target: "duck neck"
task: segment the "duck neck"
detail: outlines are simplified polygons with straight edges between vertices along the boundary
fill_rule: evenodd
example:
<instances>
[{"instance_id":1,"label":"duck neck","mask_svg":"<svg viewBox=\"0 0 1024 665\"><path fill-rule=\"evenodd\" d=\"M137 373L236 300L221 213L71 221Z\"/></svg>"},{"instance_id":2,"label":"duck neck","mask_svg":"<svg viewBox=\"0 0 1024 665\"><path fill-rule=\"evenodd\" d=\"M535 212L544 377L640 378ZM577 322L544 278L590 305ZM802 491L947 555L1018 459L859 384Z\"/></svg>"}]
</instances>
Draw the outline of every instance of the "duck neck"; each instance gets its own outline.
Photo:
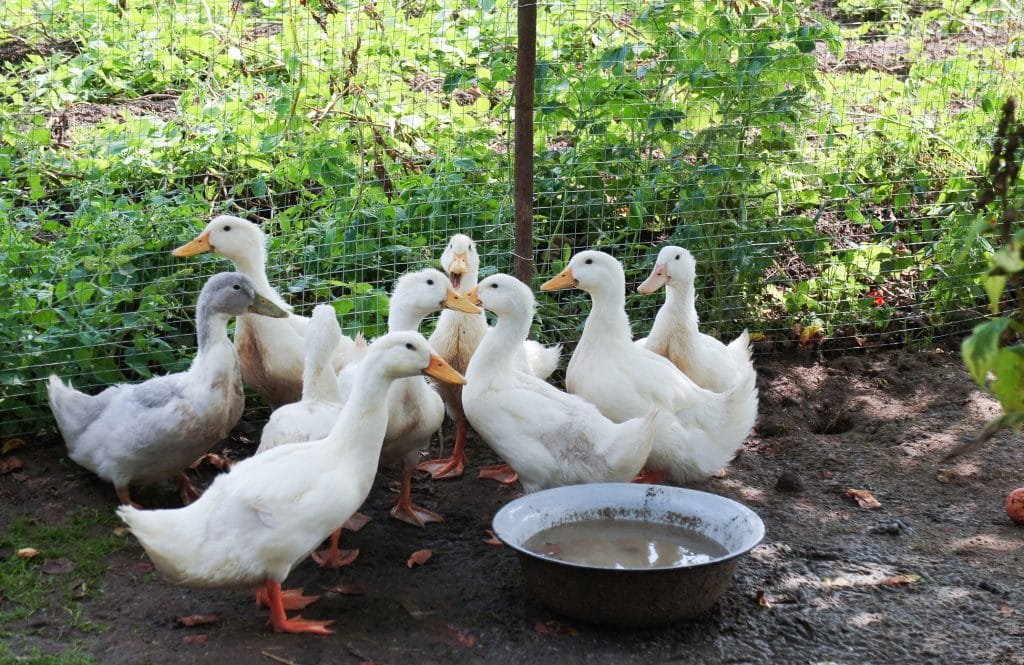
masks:
<instances>
[{"instance_id":1,"label":"duck neck","mask_svg":"<svg viewBox=\"0 0 1024 665\"><path fill-rule=\"evenodd\" d=\"M226 313L210 311L206 303L201 303L197 309L196 329L198 349L192 367L201 370L213 370L214 374L221 369L223 363L217 362L222 356L230 359L236 355L227 333L227 324L230 317Z\"/></svg>"},{"instance_id":2,"label":"duck neck","mask_svg":"<svg viewBox=\"0 0 1024 665\"><path fill-rule=\"evenodd\" d=\"M303 372L303 383L302 394L304 398L310 396L318 399L341 402L341 397L337 382L337 376L331 363L331 357L335 348L317 348L311 345L307 350Z\"/></svg>"},{"instance_id":3,"label":"duck neck","mask_svg":"<svg viewBox=\"0 0 1024 665\"><path fill-rule=\"evenodd\" d=\"M699 320L695 304L695 291L693 282L682 282L678 283L671 283L666 290L666 297L665 304L661 311L672 312L678 320L677 324L689 332L696 330L698 326Z\"/></svg>"},{"instance_id":4,"label":"duck neck","mask_svg":"<svg viewBox=\"0 0 1024 665\"><path fill-rule=\"evenodd\" d=\"M403 306L401 302L397 302L393 299L389 308L388 321L388 332L409 331L418 331L420 324L426 315L418 312L412 311L407 307Z\"/></svg>"},{"instance_id":5,"label":"duck neck","mask_svg":"<svg viewBox=\"0 0 1024 665\"><path fill-rule=\"evenodd\" d=\"M290 308L271 285L266 272L266 266L265 253L261 250L246 252L229 257L232 261L237 272L244 274L253 281L257 292L273 301L277 305L290 310Z\"/></svg>"},{"instance_id":6,"label":"duck neck","mask_svg":"<svg viewBox=\"0 0 1024 665\"><path fill-rule=\"evenodd\" d=\"M368 492L374 477L374 471L377 467L387 427L388 413L386 396L392 380L384 374L376 359L368 358L369 362L361 362L354 383L352 391L325 442L338 454L343 454L348 462L345 466L350 471L354 471L351 476L359 486L360 491Z\"/></svg>"},{"instance_id":7,"label":"duck neck","mask_svg":"<svg viewBox=\"0 0 1024 665\"><path fill-rule=\"evenodd\" d=\"M516 357L529 333L532 318L529 312L515 312L498 317L496 324L483 339L471 360L467 374L475 375L478 381L487 377L503 375L517 366Z\"/></svg>"},{"instance_id":8,"label":"duck neck","mask_svg":"<svg viewBox=\"0 0 1024 665\"><path fill-rule=\"evenodd\" d=\"M624 341L630 344L631 336L630 322L625 309L624 281L613 284L602 284L590 291L592 302L591 312L586 321L580 342L583 343L585 339L597 337L599 333L602 337Z\"/></svg>"}]
</instances>

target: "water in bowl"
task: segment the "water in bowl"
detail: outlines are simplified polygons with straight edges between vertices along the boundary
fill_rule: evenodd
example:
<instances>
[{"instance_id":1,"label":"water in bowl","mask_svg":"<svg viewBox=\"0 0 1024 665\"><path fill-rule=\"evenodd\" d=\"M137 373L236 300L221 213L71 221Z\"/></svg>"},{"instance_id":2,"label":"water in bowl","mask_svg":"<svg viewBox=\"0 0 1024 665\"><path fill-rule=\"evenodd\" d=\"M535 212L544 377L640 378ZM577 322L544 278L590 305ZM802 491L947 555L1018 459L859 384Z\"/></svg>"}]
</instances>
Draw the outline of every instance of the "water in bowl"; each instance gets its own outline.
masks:
<instances>
[{"instance_id":1,"label":"water in bowl","mask_svg":"<svg viewBox=\"0 0 1024 665\"><path fill-rule=\"evenodd\" d=\"M678 525L634 520L594 519L559 524L534 534L524 544L525 549L540 555L572 563L611 569L647 569L699 565L726 555L728 550L716 541L691 529Z\"/></svg>"}]
</instances>

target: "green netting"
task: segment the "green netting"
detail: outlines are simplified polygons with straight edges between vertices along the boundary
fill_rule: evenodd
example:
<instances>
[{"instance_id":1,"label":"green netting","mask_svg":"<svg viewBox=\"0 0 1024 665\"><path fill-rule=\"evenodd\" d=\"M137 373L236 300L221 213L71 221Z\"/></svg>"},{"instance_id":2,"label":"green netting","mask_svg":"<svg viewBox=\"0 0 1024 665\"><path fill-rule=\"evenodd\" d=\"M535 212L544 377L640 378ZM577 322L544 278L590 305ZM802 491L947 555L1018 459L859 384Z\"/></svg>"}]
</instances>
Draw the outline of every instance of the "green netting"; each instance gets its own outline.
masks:
<instances>
[{"instance_id":1,"label":"green netting","mask_svg":"<svg viewBox=\"0 0 1024 665\"><path fill-rule=\"evenodd\" d=\"M486 271L511 270L516 6L491 0L372 2L273 0L5 0L0 12L0 233L0 411L8 434L49 428L42 378L54 371L88 390L185 366L191 350L193 301L204 278L231 265L221 258L175 259L168 254L220 213L260 222L270 237L268 271L272 282L304 314L317 302L334 302L346 332L382 333L389 289L397 274L435 263L448 235L460 230L478 239ZM633 294L663 243L683 244L698 258L699 310L706 330L725 338L749 327L767 350L790 344L809 329L837 347L923 342L960 333L981 315L985 294L979 280L991 248L973 238L975 186L1003 99L1021 92L1024 8L998 0L914 2L899 0L676 2L546 2L538 5L534 225L536 283L560 270L573 250L602 247L625 263L635 332L644 334L662 297ZM587 308L583 296L539 296L538 334L549 341L574 341Z\"/></svg>"}]
</instances>

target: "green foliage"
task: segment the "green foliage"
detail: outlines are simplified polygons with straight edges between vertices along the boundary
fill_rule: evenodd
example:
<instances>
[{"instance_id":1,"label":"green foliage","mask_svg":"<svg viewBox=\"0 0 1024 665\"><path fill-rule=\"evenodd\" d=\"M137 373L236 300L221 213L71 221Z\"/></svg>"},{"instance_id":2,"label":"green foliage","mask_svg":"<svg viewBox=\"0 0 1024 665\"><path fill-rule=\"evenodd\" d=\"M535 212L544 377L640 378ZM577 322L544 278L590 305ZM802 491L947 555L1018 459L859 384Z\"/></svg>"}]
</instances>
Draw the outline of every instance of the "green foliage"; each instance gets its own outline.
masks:
<instances>
[{"instance_id":1,"label":"green foliage","mask_svg":"<svg viewBox=\"0 0 1024 665\"><path fill-rule=\"evenodd\" d=\"M1004 415L996 422L1006 424L1018 424L1024 416L1024 344L1020 341L1024 330L1024 229L1019 228L1020 216L1024 206L1024 188L1018 184L1021 164L1024 159L1024 124L1016 116L1016 102L1011 98L1002 106L1002 114L992 144L992 153L986 169L986 181L980 192L977 204L978 212L975 231L980 239L987 237L997 248L991 255L991 265L984 282L990 299L990 308L995 318L978 325L961 346L964 360L974 380L993 394L1003 407ZM985 438L992 435L998 427L986 427Z\"/></svg>"},{"instance_id":2,"label":"green foliage","mask_svg":"<svg viewBox=\"0 0 1024 665\"><path fill-rule=\"evenodd\" d=\"M481 0L373 3L278 0L169 3L162 0L7 0L0 10L0 44L13 38L29 50L0 66L0 294L0 435L48 427L44 378L54 371L87 390L183 368L191 357L193 301L204 278L229 264L218 256L180 262L167 254L219 211L261 220L270 236L268 276L302 314L317 302L333 302L347 333L380 334L386 325L387 290L400 273L433 264L446 237L457 230L477 235L487 270L511 269L511 111L515 61L510 5ZM932 57L922 40L937 29L949 35L986 21L1020 19L1012 3L984 0L966 5L951 0L922 14L907 0L843 0L832 24L802 0L599 3L553 3L539 12L536 117L535 240L538 278L555 274L575 249L601 246L624 260L629 285L641 281L660 244L685 244L698 259L700 317L709 331L723 336L747 326L786 338L794 324L820 320L830 334L905 331L906 338L952 322L997 284L979 279L997 242L988 233L974 234L973 191L986 137L983 119L1004 100L1024 68L1020 52L961 45ZM896 34L907 43L906 69L891 74L830 67L852 38ZM540 334L550 341L575 341L586 305L573 295L567 304L540 298ZM627 302L639 333L660 299L630 294Z\"/></svg>"}]
</instances>

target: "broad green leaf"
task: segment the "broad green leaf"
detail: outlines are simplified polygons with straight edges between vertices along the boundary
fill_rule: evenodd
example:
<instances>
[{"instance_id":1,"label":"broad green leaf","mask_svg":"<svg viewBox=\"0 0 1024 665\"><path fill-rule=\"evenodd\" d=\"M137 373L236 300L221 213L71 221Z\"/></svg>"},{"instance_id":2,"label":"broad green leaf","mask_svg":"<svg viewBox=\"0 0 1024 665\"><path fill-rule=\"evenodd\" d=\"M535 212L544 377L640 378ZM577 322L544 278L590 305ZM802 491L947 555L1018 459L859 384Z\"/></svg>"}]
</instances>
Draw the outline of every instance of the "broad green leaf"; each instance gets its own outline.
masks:
<instances>
[{"instance_id":1,"label":"broad green leaf","mask_svg":"<svg viewBox=\"0 0 1024 665\"><path fill-rule=\"evenodd\" d=\"M989 273L983 279L984 285L989 301L989 310L994 314L998 314L1001 297L1007 281L1007 274L994 274Z\"/></svg>"},{"instance_id":2,"label":"broad green leaf","mask_svg":"<svg viewBox=\"0 0 1024 665\"><path fill-rule=\"evenodd\" d=\"M988 373L992 368L999 351L999 339L1010 323L1009 319L1001 318L985 322L975 327L971 335L964 340L961 348L964 361L975 381L981 386L985 386Z\"/></svg>"},{"instance_id":3,"label":"broad green leaf","mask_svg":"<svg viewBox=\"0 0 1024 665\"><path fill-rule=\"evenodd\" d=\"M1001 349L995 359L992 370L996 377L990 388L993 394L999 401L1007 413L1017 413L1024 412L1024 346L1014 346Z\"/></svg>"}]
</instances>

